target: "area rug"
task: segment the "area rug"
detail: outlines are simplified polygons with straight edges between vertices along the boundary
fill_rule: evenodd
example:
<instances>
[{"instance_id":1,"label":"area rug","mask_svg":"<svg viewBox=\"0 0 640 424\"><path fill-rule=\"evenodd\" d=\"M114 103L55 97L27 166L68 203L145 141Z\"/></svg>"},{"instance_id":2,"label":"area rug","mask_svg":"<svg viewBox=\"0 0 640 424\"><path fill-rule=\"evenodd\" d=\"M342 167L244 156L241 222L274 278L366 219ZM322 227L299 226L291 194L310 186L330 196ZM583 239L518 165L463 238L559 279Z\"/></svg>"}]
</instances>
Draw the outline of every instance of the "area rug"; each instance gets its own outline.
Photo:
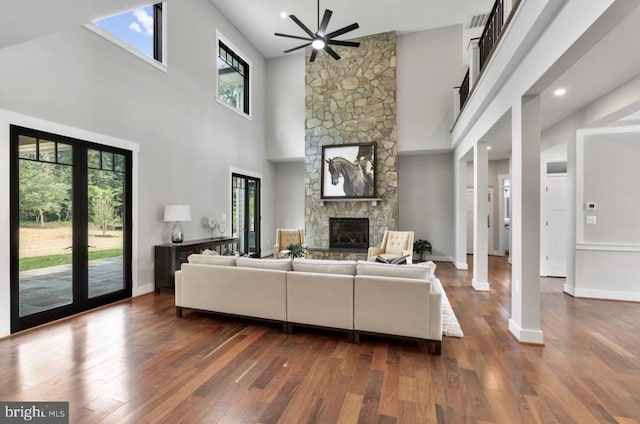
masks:
<instances>
[{"instance_id":1,"label":"area rug","mask_svg":"<svg viewBox=\"0 0 640 424\"><path fill-rule=\"evenodd\" d=\"M443 336L456 337L462 338L463 334L461 327L453 310L450 303L445 291L443 288L442 293L442 316Z\"/></svg>"}]
</instances>

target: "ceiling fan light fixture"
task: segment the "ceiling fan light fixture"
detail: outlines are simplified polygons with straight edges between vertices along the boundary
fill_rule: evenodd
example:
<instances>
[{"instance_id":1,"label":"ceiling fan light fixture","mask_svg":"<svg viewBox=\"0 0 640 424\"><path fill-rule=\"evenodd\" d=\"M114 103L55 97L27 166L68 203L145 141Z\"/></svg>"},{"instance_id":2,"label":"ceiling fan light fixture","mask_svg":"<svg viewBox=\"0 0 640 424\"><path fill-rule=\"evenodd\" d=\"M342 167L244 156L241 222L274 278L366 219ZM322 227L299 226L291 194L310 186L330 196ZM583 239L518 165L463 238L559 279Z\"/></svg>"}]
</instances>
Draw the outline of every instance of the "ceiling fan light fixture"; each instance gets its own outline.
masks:
<instances>
[{"instance_id":1,"label":"ceiling fan light fixture","mask_svg":"<svg viewBox=\"0 0 640 424\"><path fill-rule=\"evenodd\" d=\"M327 28L333 12L327 8L320 21L320 1L317 2L318 15L318 26L315 33L310 29L293 14L289 15L289 18L304 31L307 36L302 36L279 33L275 33L275 36L290 38L305 41L305 43L284 51L284 53L288 53L311 46L313 49L309 61L314 62L320 50L324 50L325 52L336 60L340 60L340 55L334 50L333 46L350 47L359 47L361 42L337 40L334 38L360 28L357 22L334 31L327 33Z\"/></svg>"},{"instance_id":2,"label":"ceiling fan light fixture","mask_svg":"<svg viewBox=\"0 0 640 424\"><path fill-rule=\"evenodd\" d=\"M325 41L324 40L320 38L315 38L312 43L312 47L317 50L323 49L326 45Z\"/></svg>"}]
</instances>

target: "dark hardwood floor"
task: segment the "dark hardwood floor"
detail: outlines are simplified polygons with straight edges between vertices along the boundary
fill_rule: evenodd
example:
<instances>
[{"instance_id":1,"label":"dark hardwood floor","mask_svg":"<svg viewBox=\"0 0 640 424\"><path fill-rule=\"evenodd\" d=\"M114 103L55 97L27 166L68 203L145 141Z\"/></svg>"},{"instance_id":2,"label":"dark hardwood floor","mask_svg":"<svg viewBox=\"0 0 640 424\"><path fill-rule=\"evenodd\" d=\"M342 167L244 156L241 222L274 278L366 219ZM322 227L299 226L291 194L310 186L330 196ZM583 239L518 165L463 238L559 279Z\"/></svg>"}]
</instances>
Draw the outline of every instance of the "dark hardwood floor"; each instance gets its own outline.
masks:
<instances>
[{"instance_id":1,"label":"dark hardwood floor","mask_svg":"<svg viewBox=\"0 0 640 424\"><path fill-rule=\"evenodd\" d=\"M147 295L0 340L0 401L69 401L72 423L276 423L336 422L385 423L461 423L640 423L640 304L576 299L562 293L563 279L541 278L542 325L546 346L520 345L508 332L507 323L510 313L510 267L503 258L490 257L490 292L474 292L470 286L471 272L455 270L449 263L439 263L437 271L465 334L462 339L444 337L441 357L429 354L426 344L380 338L363 338L361 345L349 344L343 334L298 330L292 335L282 334L280 326L186 311L183 319L175 316L172 294Z\"/></svg>"}]
</instances>

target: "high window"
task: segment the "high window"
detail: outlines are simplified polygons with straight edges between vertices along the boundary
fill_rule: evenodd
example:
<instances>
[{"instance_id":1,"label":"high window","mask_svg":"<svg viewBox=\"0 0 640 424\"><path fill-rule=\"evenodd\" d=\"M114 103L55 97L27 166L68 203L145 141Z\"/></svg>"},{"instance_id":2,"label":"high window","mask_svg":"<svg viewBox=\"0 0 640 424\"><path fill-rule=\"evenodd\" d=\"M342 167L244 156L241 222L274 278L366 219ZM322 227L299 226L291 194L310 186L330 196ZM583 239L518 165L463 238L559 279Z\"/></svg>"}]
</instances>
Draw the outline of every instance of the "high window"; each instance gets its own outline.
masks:
<instances>
[{"instance_id":1,"label":"high window","mask_svg":"<svg viewBox=\"0 0 640 424\"><path fill-rule=\"evenodd\" d=\"M219 39L218 42L218 56L217 60L218 80L218 100L232 108L247 115L250 115L250 64L245 60L224 41Z\"/></svg>"},{"instance_id":2,"label":"high window","mask_svg":"<svg viewBox=\"0 0 640 424\"><path fill-rule=\"evenodd\" d=\"M125 12L120 14L94 21L89 28L113 42L130 51L135 54L141 53L144 57L152 59L163 64L163 3L158 3Z\"/></svg>"}]
</instances>

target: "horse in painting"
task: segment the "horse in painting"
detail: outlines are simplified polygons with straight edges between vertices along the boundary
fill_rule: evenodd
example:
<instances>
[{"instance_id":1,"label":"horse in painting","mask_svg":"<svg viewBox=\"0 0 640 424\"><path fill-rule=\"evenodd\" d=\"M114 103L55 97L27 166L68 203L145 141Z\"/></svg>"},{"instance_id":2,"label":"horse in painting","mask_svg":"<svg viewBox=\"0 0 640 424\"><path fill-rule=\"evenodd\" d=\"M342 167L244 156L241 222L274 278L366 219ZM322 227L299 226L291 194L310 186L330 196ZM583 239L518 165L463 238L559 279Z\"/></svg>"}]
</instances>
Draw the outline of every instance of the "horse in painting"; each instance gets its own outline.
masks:
<instances>
[{"instance_id":1,"label":"horse in painting","mask_svg":"<svg viewBox=\"0 0 640 424\"><path fill-rule=\"evenodd\" d=\"M346 196L373 196L373 176L364 174L362 167L342 157L337 156L326 160L331 177L331 181L332 185L338 185L340 177L344 178L343 189Z\"/></svg>"}]
</instances>

